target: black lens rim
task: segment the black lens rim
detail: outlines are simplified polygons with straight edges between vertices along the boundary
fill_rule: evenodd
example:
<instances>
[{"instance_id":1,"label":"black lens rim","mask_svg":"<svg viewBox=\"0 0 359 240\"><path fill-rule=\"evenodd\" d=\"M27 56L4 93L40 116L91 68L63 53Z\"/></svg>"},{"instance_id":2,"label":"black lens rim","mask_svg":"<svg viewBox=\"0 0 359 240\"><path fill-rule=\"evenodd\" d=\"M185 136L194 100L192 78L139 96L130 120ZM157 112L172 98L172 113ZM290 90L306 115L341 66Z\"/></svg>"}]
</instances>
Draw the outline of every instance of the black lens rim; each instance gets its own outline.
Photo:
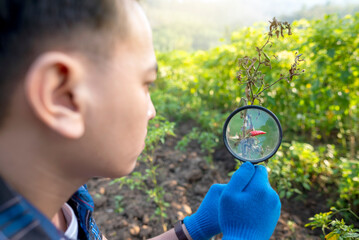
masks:
<instances>
[{"instance_id":1,"label":"black lens rim","mask_svg":"<svg viewBox=\"0 0 359 240\"><path fill-rule=\"evenodd\" d=\"M223 140L225 145L227 149L233 157L243 162L247 162L248 160L245 159L238 156L238 155L234 153L229 145L226 135L226 130L230 121L234 115L238 114L237 113L246 109L258 109L263 111L267 113L274 119L277 124L279 131L279 139L278 143L276 147L270 154L263 158L261 158L255 161L249 161L250 162L256 164L254 163L259 163L267 160L273 156L278 150L281 144L283 136L282 129L280 122L276 115L268 109L261 106L255 105L249 105L238 108L232 112L226 120L223 129Z\"/></svg>"}]
</instances>

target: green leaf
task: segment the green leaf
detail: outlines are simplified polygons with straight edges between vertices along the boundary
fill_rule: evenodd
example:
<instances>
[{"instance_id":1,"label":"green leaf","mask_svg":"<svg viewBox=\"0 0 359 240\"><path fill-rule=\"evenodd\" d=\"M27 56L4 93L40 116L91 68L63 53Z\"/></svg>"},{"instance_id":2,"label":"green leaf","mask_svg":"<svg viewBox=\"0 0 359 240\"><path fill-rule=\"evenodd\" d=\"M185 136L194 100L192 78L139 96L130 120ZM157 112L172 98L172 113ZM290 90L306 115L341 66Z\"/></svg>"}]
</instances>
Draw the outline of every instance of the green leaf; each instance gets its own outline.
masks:
<instances>
[{"instance_id":1,"label":"green leaf","mask_svg":"<svg viewBox=\"0 0 359 240\"><path fill-rule=\"evenodd\" d=\"M359 234L357 233L346 233L342 236L345 238L359 238Z\"/></svg>"},{"instance_id":2,"label":"green leaf","mask_svg":"<svg viewBox=\"0 0 359 240\"><path fill-rule=\"evenodd\" d=\"M304 182L303 185L303 186L306 190L310 190L311 188L309 184Z\"/></svg>"}]
</instances>

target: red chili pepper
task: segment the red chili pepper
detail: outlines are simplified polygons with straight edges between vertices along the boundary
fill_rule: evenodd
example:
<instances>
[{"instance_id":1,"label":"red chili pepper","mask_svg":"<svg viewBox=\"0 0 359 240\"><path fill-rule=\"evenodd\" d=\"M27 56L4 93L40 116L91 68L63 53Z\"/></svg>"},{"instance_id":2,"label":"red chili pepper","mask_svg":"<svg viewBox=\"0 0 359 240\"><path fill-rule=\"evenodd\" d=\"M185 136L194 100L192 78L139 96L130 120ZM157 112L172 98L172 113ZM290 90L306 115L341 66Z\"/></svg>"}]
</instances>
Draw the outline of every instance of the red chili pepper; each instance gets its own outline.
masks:
<instances>
[{"instance_id":1,"label":"red chili pepper","mask_svg":"<svg viewBox=\"0 0 359 240\"><path fill-rule=\"evenodd\" d=\"M255 136L265 134L267 133L263 131L252 131L250 132L251 136Z\"/></svg>"}]
</instances>

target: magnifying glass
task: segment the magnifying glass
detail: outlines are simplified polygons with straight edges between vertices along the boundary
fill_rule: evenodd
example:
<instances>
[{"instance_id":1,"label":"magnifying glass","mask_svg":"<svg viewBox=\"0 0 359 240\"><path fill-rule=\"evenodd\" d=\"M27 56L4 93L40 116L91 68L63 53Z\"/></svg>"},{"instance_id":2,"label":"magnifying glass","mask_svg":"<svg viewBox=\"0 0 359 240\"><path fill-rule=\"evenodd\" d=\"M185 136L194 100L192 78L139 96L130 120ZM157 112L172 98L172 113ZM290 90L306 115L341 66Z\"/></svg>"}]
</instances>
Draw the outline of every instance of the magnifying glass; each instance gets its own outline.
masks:
<instances>
[{"instance_id":1,"label":"magnifying glass","mask_svg":"<svg viewBox=\"0 0 359 240\"><path fill-rule=\"evenodd\" d=\"M224 124L223 135L224 142L227 149L233 156L235 158L243 162L259 163L267 160L275 154L281 145L282 137L282 129L278 118L270 111L264 107L253 105L249 105L237 109L231 113Z\"/></svg>"}]
</instances>

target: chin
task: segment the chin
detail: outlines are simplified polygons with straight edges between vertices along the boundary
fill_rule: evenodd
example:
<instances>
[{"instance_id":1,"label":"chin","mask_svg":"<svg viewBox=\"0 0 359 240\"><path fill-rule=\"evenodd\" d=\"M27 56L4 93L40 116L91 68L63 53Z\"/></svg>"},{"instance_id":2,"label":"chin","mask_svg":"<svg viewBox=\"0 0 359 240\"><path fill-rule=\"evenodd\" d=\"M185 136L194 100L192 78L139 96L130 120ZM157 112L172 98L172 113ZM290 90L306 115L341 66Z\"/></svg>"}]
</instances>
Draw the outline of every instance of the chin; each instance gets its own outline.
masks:
<instances>
[{"instance_id":1,"label":"chin","mask_svg":"<svg viewBox=\"0 0 359 240\"><path fill-rule=\"evenodd\" d=\"M126 175L128 175L132 173L136 166L137 160L137 156L133 162L132 166L129 167L127 172Z\"/></svg>"},{"instance_id":2,"label":"chin","mask_svg":"<svg viewBox=\"0 0 359 240\"><path fill-rule=\"evenodd\" d=\"M130 159L132 160L126 163L123 163L110 169L109 168L107 174L103 174L106 175L102 177L115 178L120 178L128 175L132 173L136 166L137 160L137 158L133 158L135 159Z\"/></svg>"}]
</instances>

